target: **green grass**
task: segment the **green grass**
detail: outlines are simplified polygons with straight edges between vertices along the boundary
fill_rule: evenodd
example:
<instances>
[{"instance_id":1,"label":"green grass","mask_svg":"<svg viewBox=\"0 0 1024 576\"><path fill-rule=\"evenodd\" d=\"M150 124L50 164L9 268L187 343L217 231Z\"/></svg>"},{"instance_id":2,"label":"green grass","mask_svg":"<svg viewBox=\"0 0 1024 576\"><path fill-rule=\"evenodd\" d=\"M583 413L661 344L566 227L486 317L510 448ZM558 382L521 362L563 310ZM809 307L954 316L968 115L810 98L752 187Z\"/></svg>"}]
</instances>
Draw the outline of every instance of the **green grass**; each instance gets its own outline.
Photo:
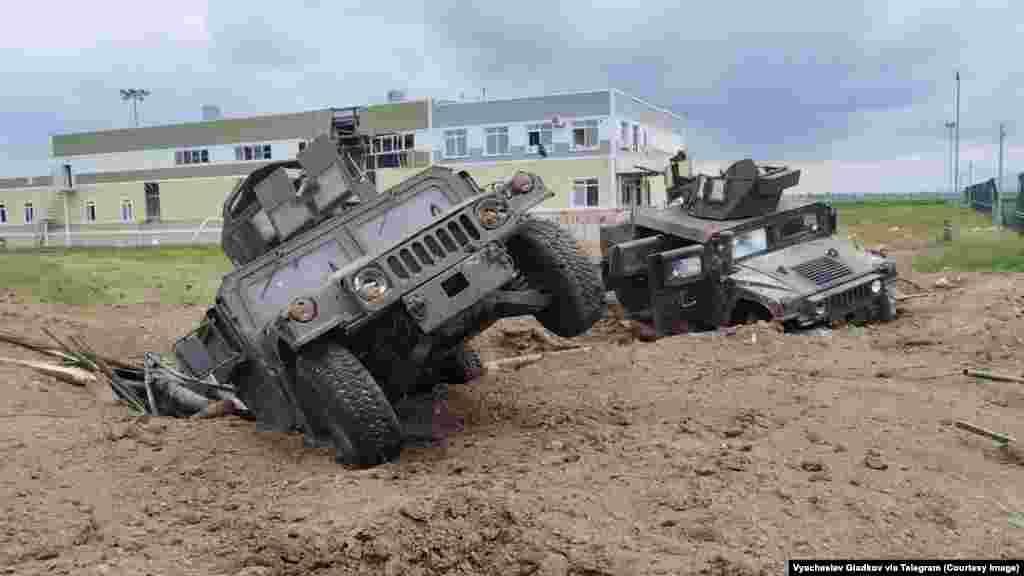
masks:
<instances>
[{"instance_id":1,"label":"green grass","mask_svg":"<svg viewBox=\"0 0 1024 576\"><path fill-rule=\"evenodd\" d=\"M231 265L218 246L200 247L124 248L81 248L51 253L41 253L34 251L13 251L0 254L0 285L38 302L50 302L82 306L101 304L157 302L176 305L212 304L223 275L231 270Z\"/></svg>"},{"instance_id":2,"label":"green grass","mask_svg":"<svg viewBox=\"0 0 1024 576\"><path fill-rule=\"evenodd\" d=\"M1008 230L1000 232L991 229L993 225L989 217L973 210L947 204L915 202L869 202L858 204L837 204L841 235L847 235L867 247L883 244L893 246L908 245L925 246L925 250L913 260L913 269L923 272L935 272L944 270L963 271L981 271L1024 272L1024 236ZM954 228L954 241L947 244L941 242L945 220L952 221Z\"/></svg>"}]
</instances>

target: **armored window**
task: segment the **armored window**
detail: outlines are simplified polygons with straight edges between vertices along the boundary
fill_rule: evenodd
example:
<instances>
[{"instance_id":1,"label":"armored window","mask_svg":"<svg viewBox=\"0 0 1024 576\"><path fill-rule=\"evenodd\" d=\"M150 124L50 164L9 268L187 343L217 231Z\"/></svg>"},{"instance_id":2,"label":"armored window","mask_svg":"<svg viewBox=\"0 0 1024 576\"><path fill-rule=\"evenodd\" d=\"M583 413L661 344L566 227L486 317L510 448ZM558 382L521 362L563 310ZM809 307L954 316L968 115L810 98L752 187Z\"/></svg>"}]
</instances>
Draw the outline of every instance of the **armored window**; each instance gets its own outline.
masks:
<instances>
[{"instance_id":1,"label":"armored window","mask_svg":"<svg viewBox=\"0 0 1024 576\"><path fill-rule=\"evenodd\" d=\"M574 121L572 148L577 149L592 149L597 147L598 143L598 120Z\"/></svg>"},{"instance_id":2,"label":"armored window","mask_svg":"<svg viewBox=\"0 0 1024 576\"><path fill-rule=\"evenodd\" d=\"M552 146L552 123L543 123L541 124L533 124L527 126L528 145L531 151L537 151L540 145L549 148Z\"/></svg>"},{"instance_id":3,"label":"armored window","mask_svg":"<svg viewBox=\"0 0 1024 576\"><path fill-rule=\"evenodd\" d=\"M706 187L706 200L710 202L717 203L725 202L725 188L726 182L724 178L715 178L710 180L710 181Z\"/></svg>"},{"instance_id":4,"label":"armored window","mask_svg":"<svg viewBox=\"0 0 1024 576\"><path fill-rule=\"evenodd\" d=\"M8 221L6 205L0 202L0 224L7 223Z\"/></svg>"},{"instance_id":5,"label":"armored window","mask_svg":"<svg viewBox=\"0 0 1024 576\"><path fill-rule=\"evenodd\" d=\"M84 212L84 220L87 222L96 222L97 218L97 214L95 201L87 201L85 205Z\"/></svg>"},{"instance_id":6,"label":"armored window","mask_svg":"<svg viewBox=\"0 0 1024 576\"><path fill-rule=\"evenodd\" d=\"M485 129L486 139L486 155L497 155L508 154L509 150L509 140L508 127L490 127Z\"/></svg>"},{"instance_id":7,"label":"armored window","mask_svg":"<svg viewBox=\"0 0 1024 576\"><path fill-rule=\"evenodd\" d=\"M308 144L304 141L300 141L298 144L298 148L299 152L300 152L304 151L307 145Z\"/></svg>"},{"instance_id":8,"label":"armored window","mask_svg":"<svg viewBox=\"0 0 1024 576\"><path fill-rule=\"evenodd\" d=\"M201 161L204 163L209 163L210 161L209 151L208 149L205 149L201 150Z\"/></svg>"},{"instance_id":9,"label":"armored window","mask_svg":"<svg viewBox=\"0 0 1024 576\"><path fill-rule=\"evenodd\" d=\"M270 144L265 144L262 148L262 155L263 159L268 160L272 159L272 148Z\"/></svg>"},{"instance_id":10,"label":"armored window","mask_svg":"<svg viewBox=\"0 0 1024 576\"><path fill-rule=\"evenodd\" d=\"M599 183L597 178L583 178L574 180L574 187L571 202L571 207L596 207L599 203Z\"/></svg>"},{"instance_id":11,"label":"armored window","mask_svg":"<svg viewBox=\"0 0 1024 576\"><path fill-rule=\"evenodd\" d=\"M450 158L455 157L463 157L467 155L467 134L466 129L445 130L445 156Z\"/></svg>"},{"instance_id":12,"label":"armored window","mask_svg":"<svg viewBox=\"0 0 1024 576\"><path fill-rule=\"evenodd\" d=\"M34 207L32 202L26 202L24 205L24 221L26 224L30 224L34 222Z\"/></svg>"},{"instance_id":13,"label":"armored window","mask_svg":"<svg viewBox=\"0 0 1024 576\"><path fill-rule=\"evenodd\" d=\"M128 199L121 199L121 218L122 222L130 222L134 221L134 215L133 204L132 200Z\"/></svg>"}]
</instances>

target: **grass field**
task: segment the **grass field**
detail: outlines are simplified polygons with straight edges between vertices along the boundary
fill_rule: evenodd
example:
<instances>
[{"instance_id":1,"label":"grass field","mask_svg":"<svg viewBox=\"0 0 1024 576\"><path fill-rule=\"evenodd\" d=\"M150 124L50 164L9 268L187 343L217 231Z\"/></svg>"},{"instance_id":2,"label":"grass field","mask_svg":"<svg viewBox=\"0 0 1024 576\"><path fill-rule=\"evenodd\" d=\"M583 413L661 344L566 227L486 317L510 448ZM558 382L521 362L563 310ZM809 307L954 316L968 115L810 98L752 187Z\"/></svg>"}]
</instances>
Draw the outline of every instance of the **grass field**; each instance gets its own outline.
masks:
<instances>
[{"instance_id":1,"label":"grass field","mask_svg":"<svg viewBox=\"0 0 1024 576\"><path fill-rule=\"evenodd\" d=\"M173 305L211 304L224 274L231 270L231 265L218 246L125 248L85 248L49 253L14 251L0 254L0 286L14 290L37 301L78 305L157 302ZM850 237L864 246L914 247L919 253L914 262L915 269L925 273L943 270L1024 272L1024 236L1008 231L1000 233L992 230L989 218L971 210L932 201L902 201L836 205L839 211L840 235ZM954 241L948 244L940 242L945 220L953 221L955 230Z\"/></svg>"},{"instance_id":2,"label":"grass field","mask_svg":"<svg viewBox=\"0 0 1024 576\"><path fill-rule=\"evenodd\" d=\"M887 203L879 202L836 206L839 212L840 234L845 234L868 247L883 244L892 246L913 245L923 249L914 261L914 269L923 272L935 272L945 269L963 271L1004 271L1024 272L1024 236L1010 230L994 231L990 218L973 210L947 204L912 202ZM954 241L948 244L941 243L944 224L948 219L954 226Z\"/></svg>"},{"instance_id":3,"label":"grass field","mask_svg":"<svg viewBox=\"0 0 1024 576\"><path fill-rule=\"evenodd\" d=\"M84 248L43 254L33 251L0 252L0 286L31 296L36 301L78 305L155 302L186 305L212 303L223 275L232 267L218 246L199 247L125 248Z\"/></svg>"}]
</instances>

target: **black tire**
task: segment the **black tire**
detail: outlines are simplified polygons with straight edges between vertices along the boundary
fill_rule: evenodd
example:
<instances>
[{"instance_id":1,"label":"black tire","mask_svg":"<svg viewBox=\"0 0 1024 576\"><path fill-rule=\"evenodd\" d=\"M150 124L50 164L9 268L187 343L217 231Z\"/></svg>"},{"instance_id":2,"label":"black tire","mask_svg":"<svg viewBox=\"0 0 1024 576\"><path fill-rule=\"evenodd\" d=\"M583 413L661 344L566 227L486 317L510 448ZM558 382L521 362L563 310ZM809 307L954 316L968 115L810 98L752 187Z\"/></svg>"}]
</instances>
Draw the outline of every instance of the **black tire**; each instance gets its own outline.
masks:
<instances>
[{"instance_id":1,"label":"black tire","mask_svg":"<svg viewBox=\"0 0 1024 576\"><path fill-rule=\"evenodd\" d=\"M483 362L478 352L468 347L464 344L460 344L453 353L442 361L438 371L441 381L448 384L465 384L479 378L483 372Z\"/></svg>"},{"instance_id":2,"label":"black tire","mask_svg":"<svg viewBox=\"0 0 1024 576\"><path fill-rule=\"evenodd\" d=\"M327 435L336 451L336 460L343 464L362 467L374 466L397 458L401 449L402 432L396 413L384 393L368 370L349 350L333 342L323 341L298 354L295 367L295 382L296 396L300 403L315 436Z\"/></svg>"},{"instance_id":3,"label":"black tire","mask_svg":"<svg viewBox=\"0 0 1024 576\"><path fill-rule=\"evenodd\" d=\"M896 304L893 296L888 289L885 289L880 299L878 306L878 320L884 323L893 321L896 317Z\"/></svg>"},{"instance_id":4,"label":"black tire","mask_svg":"<svg viewBox=\"0 0 1024 576\"><path fill-rule=\"evenodd\" d=\"M544 327L558 336L570 338L588 331L603 315L605 289L598 266L584 254L573 236L557 224L544 220L530 218L521 223L518 232L508 240L507 246L517 266L526 278L529 285L551 295L554 301L547 308L534 316Z\"/></svg>"}]
</instances>

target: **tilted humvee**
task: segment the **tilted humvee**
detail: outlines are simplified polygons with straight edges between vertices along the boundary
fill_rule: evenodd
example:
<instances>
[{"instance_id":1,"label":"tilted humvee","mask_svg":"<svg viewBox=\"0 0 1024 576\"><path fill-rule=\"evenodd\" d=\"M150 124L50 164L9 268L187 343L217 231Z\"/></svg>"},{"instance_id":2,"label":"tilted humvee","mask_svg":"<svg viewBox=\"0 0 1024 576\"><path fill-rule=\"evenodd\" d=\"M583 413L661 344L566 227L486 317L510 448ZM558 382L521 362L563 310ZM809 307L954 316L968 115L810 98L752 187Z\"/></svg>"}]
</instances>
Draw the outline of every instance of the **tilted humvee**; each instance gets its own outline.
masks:
<instances>
[{"instance_id":1,"label":"tilted humvee","mask_svg":"<svg viewBox=\"0 0 1024 576\"><path fill-rule=\"evenodd\" d=\"M394 407L407 396L429 392L438 382L462 383L478 374L479 357L463 343L504 316L533 314L548 330L567 338L586 332L604 311L604 291L598 266L583 254L571 234L552 222L531 218L526 212L554 194L537 175L519 171L510 179L482 190L468 173L433 166L378 194L353 160L326 135L314 140L295 160L268 164L246 177L224 203L222 247L236 268L224 280L200 327L176 343L174 355L191 376L233 383L242 401L259 420L279 430L301 429L312 442L332 444L339 461L366 466L396 458L402 446L402 427Z\"/></svg>"},{"instance_id":2,"label":"tilted humvee","mask_svg":"<svg viewBox=\"0 0 1024 576\"><path fill-rule=\"evenodd\" d=\"M719 175L680 176L683 152L672 159L666 207L636 207L630 222L601 228L603 278L629 316L652 321L658 336L680 332L687 327L715 327L758 320L779 321L787 328L804 327L824 322L851 319L892 320L896 309L890 288L898 273L893 262L856 248L852 242L836 237L837 217L836 209L822 202L799 202L782 194L784 190L799 184L800 170L759 165L749 159L736 162Z\"/></svg>"}]
</instances>

